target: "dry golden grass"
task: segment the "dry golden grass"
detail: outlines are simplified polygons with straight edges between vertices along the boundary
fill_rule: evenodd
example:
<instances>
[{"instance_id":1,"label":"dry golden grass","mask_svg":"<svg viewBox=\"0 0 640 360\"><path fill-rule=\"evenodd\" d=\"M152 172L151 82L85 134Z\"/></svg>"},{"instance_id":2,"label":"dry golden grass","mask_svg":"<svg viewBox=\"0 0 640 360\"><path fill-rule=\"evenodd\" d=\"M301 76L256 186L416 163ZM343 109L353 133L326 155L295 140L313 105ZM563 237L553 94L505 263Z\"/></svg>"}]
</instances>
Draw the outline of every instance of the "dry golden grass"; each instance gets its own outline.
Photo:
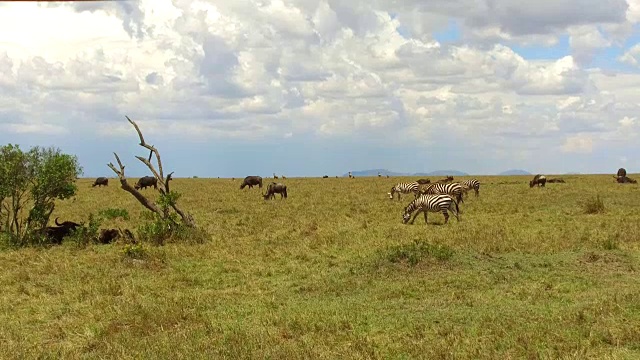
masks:
<instances>
[{"instance_id":1,"label":"dry golden grass","mask_svg":"<svg viewBox=\"0 0 640 360\"><path fill-rule=\"evenodd\" d=\"M171 244L160 247L146 246L147 257L138 261L122 254L123 244L95 245L80 249L69 243L48 249L31 248L0 251L0 358L213 358L336 359L406 358L507 359L533 358L602 359L635 359L640 357L640 292L638 277L640 254L640 187L614 183L610 175L563 175L567 183L529 189L529 177L481 177L480 197L471 194L461 206L461 221L442 225L443 215L430 213L428 226L420 215L414 225L402 225L402 209L413 197L404 194L401 201L388 199L387 192L397 182L414 178L288 178L289 199L264 201L256 189L239 190L240 179L176 179L172 188L183 193L181 203L210 234L210 241L201 245ZM144 209L112 179L109 188L90 188L91 179L82 179L77 198L59 203L54 214L64 220L85 221L89 213L116 207L128 209L132 219L103 224L136 229ZM605 210L587 214L596 196L602 201Z\"/></svg>"}]
</instances>

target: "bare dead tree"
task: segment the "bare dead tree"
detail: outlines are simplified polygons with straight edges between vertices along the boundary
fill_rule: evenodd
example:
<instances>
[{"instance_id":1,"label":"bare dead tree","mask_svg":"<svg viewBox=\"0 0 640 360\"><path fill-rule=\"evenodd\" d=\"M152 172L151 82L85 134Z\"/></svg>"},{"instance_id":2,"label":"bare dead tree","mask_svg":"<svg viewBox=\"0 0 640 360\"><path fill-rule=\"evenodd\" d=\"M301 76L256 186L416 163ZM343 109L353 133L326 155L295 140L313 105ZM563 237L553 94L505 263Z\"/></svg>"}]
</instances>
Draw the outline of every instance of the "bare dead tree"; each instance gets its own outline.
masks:
<instances>
[{"instance_id":1,"label":"bare dead tree","mask_svg":"<svg viewBox=\"0 0 640 360\"><path fill-rule=\"evenodd\" d=\"M170 194L169 183L172 179L173 171L165 177L159 152L154 146L146 143L141 131L136 123L127 116L124 117L133 125L139 137L140 141L139 145L150 151L149 157L145 158L137 155L136 158L146 165L150 170L158 182L158 190L161 194L166 196ZM107 164L118 176L122 189L130 193L145 207L161 216L165 219L170 219L168 209L163 210L154 202L147 198L127 182L125 174L125 167L122 163L118 155L114 152L115 157L119 167L119 169L112 163ZM195 222L191 214L185 212L179 208L175 201L170 201L171 208L181 217L183 224L192 227L196 227ZM157 161L157 170L151 162L154 153Z\"/></svg>"}]
</instances>

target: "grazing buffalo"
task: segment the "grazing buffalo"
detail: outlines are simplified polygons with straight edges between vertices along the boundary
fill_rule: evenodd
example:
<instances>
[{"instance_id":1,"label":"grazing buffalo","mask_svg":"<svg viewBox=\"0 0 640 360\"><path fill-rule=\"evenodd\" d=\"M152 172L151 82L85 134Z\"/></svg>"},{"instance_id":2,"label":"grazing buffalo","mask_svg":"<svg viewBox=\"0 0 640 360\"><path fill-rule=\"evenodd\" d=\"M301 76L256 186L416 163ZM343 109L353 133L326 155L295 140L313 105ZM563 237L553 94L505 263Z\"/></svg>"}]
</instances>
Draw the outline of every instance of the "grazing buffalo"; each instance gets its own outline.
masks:
<instances>
[{"instance_id":1,"label":"grazing buffalo","mask_svg":"<svg viewBox=\"0 0 640 360\"><path fill-rule=\"evenodd\" d=\"M439 183L446 183L451 182L455 179L451 176L447 175L444 179L437 180L436 182Z\"/></svg>"},{"instance_id":2,"label":"grazing buffalo","mask_svg":"<svg viewBox=\"0 0 640 360\"><path fill-rule=\"evenodd\" d=\"M278 193L281 195L281 199L283 198L287 198L287 188L285 184L272 182L268 187L267 189L267 193L263 195L264 199L266 200L275 198L275 194Z\"/></svg>"},{"instance_id":3,"label":"grazing buffalo","mask_svg":"<svg viewBox=\"0 0 640 360\"><path fill-rule=\"evenodd\" d=\"M618 176L616 180L617 182L622 184L623 183L633 183L633 184L637 183L637 181L626 176Z\"/></svg>"},{"instance_id":4,"label":"grazing buffalo","mask_svg":"<svg viewBox=\"0 0 640 360\"><path fill-rule=\"evenodd\" d=\"M419 184L423 185L424 184L429 184L431 183L430 179L418 179L416 182Z\"/></svg>"},{"instance_id":5,"label":"grazing buffalo","mask_svg":"<svg viewBox=\"0 0 640 360\"><path fill-rule=\"evenodd\" d=\"M58 218L56 218L55 221L56 226L48 226L42 229L43 232L46 237L51 240L52 243L57 244L61 244L64 237L65 237L71 234L71 231L81 226L80 224L70 221L66 221L62 223L58 223Z\"/></svg>"},{"instance_id":6,"label":"grazing buffalo","mask_svg":"<svg viewBox=\"0 0 640 360\"><path fill-rule=\"evenodd\" d=\"M118 229L101 229L98 239L98 242L102 244L109 244L116 240L120 237L120 233Z\"/></svg>"},{"instance_id":7,"label":"grazing buffalo","mask_svg":"<svg viewBox=\"0 0 640 360\"><path fill-rule=\"evenodd\" d=\"M551 178L546 181L548 183L566 183L564 179L560 178Z\"/></svg>"},{"instance_id":8,"label":"grazing buffalo","mask_svg":"<svg viewBox=\"0 0 640 360\"><path fill-rule=\"evenodd\" d=\"M262 177L258 176L248 176L244 178L243 182L240 186L240 189L244 189L244 187L249 186L250 190L253 186L258 185L261 189L263 184L262 181Z\"/></svg>"},{"instance_id":9,"label":"grazing buffalo","mask_svg":"<svg viewBox=\"0 0 640 360\"><path fill-rule=\"evenodd\" d=\"M99 186L108 186L108 178L104 177L98 177L94 182L92 185L92 187Z\"/></svg>"},{"instance_id":10,"label":"grazing buffalo","mask_svg":"<svg viewBox=\"0 0 640 360\"><path fill-rule=\"evenodd\" d=\"M545 187L546 181L547 181L545 176L540 174L538 174L533 177L535 178L529 182L530 188L531 188L537 185L538 187L543 186L541 187Z\"/></svg>"},{"instance_id":11,"label":"grazing buffalo","mask_svg":"<svg viewBox=\"0 0 640 360\"><path fill-rule=\"evenodd\" d=\"M327 175L325 175L321 178L329 178L329 176Z\"/></svg>"},{"instance_id":12,"label":"grazing buffalo","mask_svg":"<svg viewBox=\"0 0 640 360\"><path fill-rule=\"evenodd\" d=\"M137 190L152 186L156 189L157 189L157 180L155 177L151 176L145 176L141 178L140 178L134 187Z\"/></svg>"},{"instance_id":13,"label":"grazing buffalo","mask_svg":"<svg viewBox=\"0 0 640 360\"><path fill-rule=\"evenodd\" d=\"M626 169L622 168L619 168L617 172L616 178L617 177L626 177L627 174Z\"/></svg>"}]
</instances>

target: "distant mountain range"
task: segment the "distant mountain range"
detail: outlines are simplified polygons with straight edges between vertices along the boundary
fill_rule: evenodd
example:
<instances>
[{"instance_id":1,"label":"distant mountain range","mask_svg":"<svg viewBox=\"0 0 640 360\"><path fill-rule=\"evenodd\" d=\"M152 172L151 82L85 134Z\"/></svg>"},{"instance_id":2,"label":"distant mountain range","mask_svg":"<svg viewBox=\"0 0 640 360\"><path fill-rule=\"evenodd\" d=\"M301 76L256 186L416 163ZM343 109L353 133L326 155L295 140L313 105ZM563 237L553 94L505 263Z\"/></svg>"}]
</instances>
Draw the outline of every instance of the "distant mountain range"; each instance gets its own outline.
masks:
<instances>
[{"instance_id":1,"label":"distant mountain range","mask_svg":"<svg viewBox=\"0 0 640 360\"><path fill-rule=\"evenodd\" d=\"M369 170L352 171L352 175L358 177L377 176L379 172L383 176L389 175L390 176L444 176L448 175L455 176L469 176L469 174L458 170L438 170L430 172L404 173L390 171L387 169L367 169ZM525 170L519 169L512 169L505 171L496 175L502 176L525 175L531 175L533 174ZM348 173L346 173L342 176L348 176Z\"/></svg>"},{"instance_id":2,"label":"distant mountain range","mask_svg":"<svg viewBox=\"0 0 640 360\"><path fill-rule=\"evenodd\" d=\"M521 175L532 175L531 173L524 170L518 169L512 169L499 173L498 175L502 176Z\"/></svg>"},{"instance_id":3,"label":"distant mountain range","mask_svg":"<svg viewBox=\"0 0 640 360\"><path fill-rule=\"evenodd\" d=\"M358 177L377 176L379 172L383 176L389 175L390 176L444 176L448 175L455 176L468 176L469 174L460 171L454 170L439 170L426 173L402 173L390 171L386 169L368 169L370 170L352 171L352 175ZM348 176L348 173L347 173L342 176Z\"/></svg>"}]
</instances>

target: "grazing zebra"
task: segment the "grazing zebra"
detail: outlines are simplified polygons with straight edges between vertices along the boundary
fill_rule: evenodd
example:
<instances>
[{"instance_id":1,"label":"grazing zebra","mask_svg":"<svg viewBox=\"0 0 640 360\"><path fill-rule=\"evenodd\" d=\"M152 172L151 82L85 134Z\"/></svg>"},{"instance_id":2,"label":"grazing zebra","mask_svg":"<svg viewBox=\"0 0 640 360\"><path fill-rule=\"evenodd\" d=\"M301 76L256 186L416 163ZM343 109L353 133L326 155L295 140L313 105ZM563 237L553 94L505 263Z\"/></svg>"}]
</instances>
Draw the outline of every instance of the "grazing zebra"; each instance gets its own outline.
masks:
<instances>
[{"instance_id":1,"label":"grazing zebra","mask_svg":"<svg viewBox=\"0 0 640 360\"><path fill-rule=\"evenodd\" d=\"M479 195L480 182L476 179L469 179L471 180L466 180L461 183L463 187L463 191L467 192L468 190L473 189L475 193L476 196L480 196Z\"/></svg>"},{"instance_id":2,"label":"grazing zebra","mask_svg":"<svg viewBox=\"0 0 640 360\"><path fill-rule=\"evenodd\" d=\"M419 192L419 184L416 182L413 182L409 183L399 183L392 187L390 192L388 194L390 199L393 199L396 192L398 195L398 200L400 200L400 197L402 193L408 194L409 193L414 193L414 196L417 196Z\"/></svg>"},{"instance_id":3,"label":"grazing zebra","mask_svg":"<svg viewBox=\"0 0 640 360\"><path fill-rule=\"evenodd\" d=\"M462 196L463 190L463 186L458 183L432 183L434 184L423 185L423 189L419 191L422 194L447 194L453 196L456 200L457 203L464 202Z\"/></svg>"},{"instance_id":4,"label":"grazing zebra","mask_svg":"<svg viewBox=\"0 0 640 360\"><path fill-rule=\"evenodd\" d=\"M409 204L404 210L403 219L403 223L406 224L411 217L411 214L416 210L418 210L413 217L410 224L413 224L416 218L421 211L424 214L425 224L427 223L427 212L442 212L445 219L445 225L448 221L449 216L448 213L449 211L454 214L457 220L459 221L459 210L458 205L452 196L445 194L437 194L435 195L420 195Z\"/></svg>"}]
</instances>

